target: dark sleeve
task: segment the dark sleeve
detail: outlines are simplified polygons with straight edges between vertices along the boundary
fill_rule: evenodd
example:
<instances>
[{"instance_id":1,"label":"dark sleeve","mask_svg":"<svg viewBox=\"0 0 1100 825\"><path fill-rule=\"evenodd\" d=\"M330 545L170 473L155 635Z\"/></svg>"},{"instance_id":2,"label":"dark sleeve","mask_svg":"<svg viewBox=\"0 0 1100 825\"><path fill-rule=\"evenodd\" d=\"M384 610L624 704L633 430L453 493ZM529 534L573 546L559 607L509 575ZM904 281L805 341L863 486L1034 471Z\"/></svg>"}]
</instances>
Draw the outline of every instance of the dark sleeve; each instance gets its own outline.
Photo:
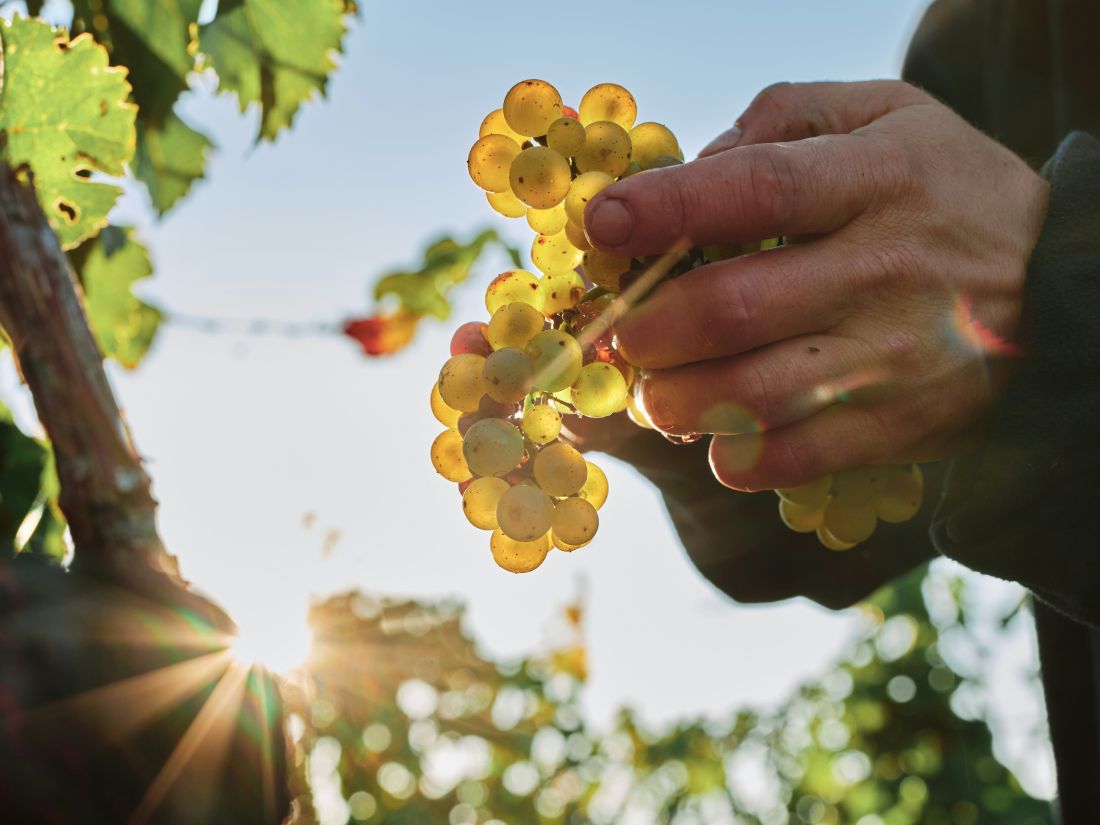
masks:
<instances>
[{"instance_id":1,"label":"dark sleeve","mask_svg":"<svg viewBox=\"0 0 1100 825\"><path fill-rule=\"evenodd\" d=\"M843 608L855 603L885 583L936 555L928 534L928 527L943 469L932 464L925 468L925 505L916 519L904 525L879 524L872 539L842 554L824 548L813 534L796 534L780 521L777 496L771 491L750 494L733 491L718 484L709 468L706 440L690 446L672 445L653 432L645 432L630 440L626 447L615 451L617 457L629 462L658 488L690 561L713 585L739 602L772 602L802 595L830 608Z\"/></svg>"},{"instance_id":2,"label":"dark sleeve","mask_svg":"<svg viewBox=\"0 0 1100 825\"><path fill-rule=\"evenodd\" d=\"M981 450L952 462L931 532L936 546L943 553L978 571L1023 583L1041 599L1070 616L1100 627L1100 141L1089 135L1075 132L1066 139L1043 171L1051 184L1047 219L1027 271L1021 339L1024 354L1003 395Z\"/></svg>"}]
</instances>

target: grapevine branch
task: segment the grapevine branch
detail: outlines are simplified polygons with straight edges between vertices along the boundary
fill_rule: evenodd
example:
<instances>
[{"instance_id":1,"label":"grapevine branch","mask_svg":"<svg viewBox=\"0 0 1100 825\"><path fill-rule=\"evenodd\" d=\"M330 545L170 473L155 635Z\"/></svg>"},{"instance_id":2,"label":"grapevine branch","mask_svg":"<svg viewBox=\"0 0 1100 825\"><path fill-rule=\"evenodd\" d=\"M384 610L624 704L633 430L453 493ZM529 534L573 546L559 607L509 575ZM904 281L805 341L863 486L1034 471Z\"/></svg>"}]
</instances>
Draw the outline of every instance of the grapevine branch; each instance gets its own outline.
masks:
<instances>
[{"instance_id":1,"label":"grapevine branch","mask_svg":"<svg viewBox=\"0 0 1100 825\"><path fill-rule=\"evenodd\" d=\"M68 521L77 550L73 567L109 574L133 572L135 564L174 573L174 559L166 553L157 532L150 480L138 457L103 368L102 357L88 325L78 287L64 255L34 195L32 177L25 167L15 169L0 163L0 325L6 330L42 423L52 442L61 486L60 505Z\"/></svg>"}]
</instances>

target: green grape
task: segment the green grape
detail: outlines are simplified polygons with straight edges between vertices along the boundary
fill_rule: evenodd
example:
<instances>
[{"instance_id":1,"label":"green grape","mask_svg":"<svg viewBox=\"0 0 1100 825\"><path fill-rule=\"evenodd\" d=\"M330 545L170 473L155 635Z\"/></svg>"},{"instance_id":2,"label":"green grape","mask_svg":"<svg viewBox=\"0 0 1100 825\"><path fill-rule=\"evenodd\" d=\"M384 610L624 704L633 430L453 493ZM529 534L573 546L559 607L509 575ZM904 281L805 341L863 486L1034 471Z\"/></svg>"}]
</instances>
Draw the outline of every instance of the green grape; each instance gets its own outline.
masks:
<instances>
[{"instance_id":1,"label":"green grape","mask_svg":"<svg viewBox=\"0 0 1100 825\"><path fill-rule=\"evenodd\" d=\"M480 355L465 353L450 358L441 369L438 385L442 401L453 409L463 412L476 412L485 390L482 374L485 359Z\"/></svg>"},{"instance_id":2,"label":"green grape","mask_svg":"<svg viewBox=\"0 0 1100 825\"><path fill-rule=\"evenodd\" d=\"M513 139L497 134L491 134L481 138L472 146L468 158L468 168L470 176L479 187L490 192L503 192L509 189L509 173L513 161L520 153L520 147Z\"/></svg>"},{"instance_id":3,"label":"green grape","mask_svg":"<svg viewBox=\"0 0 1100 825\"><path fill-rule=\"evenodd\" d=\"M834 498L846 504L865 504L872 505L875 499L884 485L886 479L883 467L869 465L844 470L834 473L831 492Z\"/></svg>"},{"instance_id":4,"label":"green grape","mask_svg":"<svg viewBox=\"0 0 1100 825\"><path fill-rule=\"evenodd\" d=\"M493 210L502 215L509 218L516 218L523 217L527 212L527 208L515 195L509 188L508 190L501 192L486 192L487 201Z\"/></svg>"},{"instance_id":5,"label":"green grape","mask_svg":"<svg viewBox=\"0 0 1100 825\"><path fill-rule=\"evenodd\" d=\"M628 418L636 425L644 429L654 429L653 425L644 411L641 405L632 394L628 394L627 403L627 410Z\"/></svg>"},{"instance_id":6,"label":"green grape","mask_svg":"<svg viewBox=\"0 0 1100 825\"><path fill-rule=\"evenodd\" d=\"M920 470L914 464L912 469L905 467L893 467L885 468L885 478L883 487L879 492L874 504L877 517L886 523L902 523L910 520L919 512L922 502L923 488L922 479L911 469Z\"/></svg>"},{"instance_id":7,"label":"green grape","mask_svg":"<svg viewBox=\"0 0 1100 825\"><path fill-rule=\"evenodd\" d=\"M574 271L543 276L539 281L543 299L543 310L546 315L553 315L575 307L585 292L585 284L580 275Z\"/></svg>"},{"instance_id":8,"label":"green grape","mask_svg":"<svg viewBox=\"0 0 1100 825\"><path fill-rule=\"evenodd\" d=\"M677 157L665 155L657 158L649 163L645 168L646 170L653 169L657 169L681 165L683 164L683 160Z\"/></svg>"},{"instance_id":9,"label":"green grape","mask_svg":"<svg viewBox=\"0 0 1100 825\"><path fill-rule=\"evenodd\" d=\"M856 546L855 542L845 542L841 541L834 536L824 527L820 527L815 531L819 540L826 548L836 551L843 551L848 550Z\"/></svg>"},{"instance_id":10,"label":"green grape","mask_svg":"<svg viewBox=\"0 0 1100 825\"><path fill-rule=\"evenodd\" d=\"M463 450L463 440L457 430L449 429L439 434L432 443L430 453L432 463L437 472L449 481L460 483L470 479L472 474L464 457Z\"/></svg>"},{"instance_id":11,"label":"green grape","mask_svg":"<svg viewBox=\"0 0 1100 825\"><path fill-rule=\"evenodd\" d=\"M518 485L512 487L503 494L499 501L496 515L500 530L508 537L516 541L531 541L545 535L550 530L555 510L554 500L535 485Z\"/></svg>"},{"instance_id":12,"label":"green grape","mask_svg":"<svg viewBox=\"0 0 1100 825\"><path fill-rule=\"evenodd\" d=\"M609 121L615 123L625 130L629 130L633 125L637 116L637 104L632 94L622 86L611 83L602 83L589 89L581 99L578 109L580 121L584 126L600 121Z\"/></svg>"},{"instance_id":13,"label":"green grape","mask_svg":"<svg viewBox=\"0 0 1100 825\"><path fill-rule=\"evenodd\" d=\"M833 478L830 474L813 481L795 488L788 488L776 490L780 498L795 504L812 507L824 505L832 488Z\"/></svg>"},{"instance_id":14,"label":"green grape","mask_svg":"<svg viewBox=\"0 0 1100 825\"><path fill-rule=\"evenodd\" d=\"M509 127L522 135L531 136L545 135L550 124L562 115L562 99L557 90L550 84L542 80L532 79L518 82L506 94L503 104L503 113Z\"/></svg>"},{"instance_id":15,"label":"green grape","mask_svg":"<svg viewBox=\"0 0 1100 825\"><path fill-rule=\"evenodd\" d=\"M533 366L532 361L523 350L508 347L496 350L485 359L483 370L486 394L495 401L505 404L513 404L522 400L532 388Z\"/></svg>"},{"instance_id":16,"label":"green grape","mask_svg":"<svg viewBox=\"0 0 1100 825\"><path fill-rule=\"evenodd\" d=\"M781 498L778 503L780 516L784 524L790 529L796 532L805 533L816 531L818 527L822 526L824 514L824 503L814 506L798 504Z\"/></svg>"},{"instance_id":17,"label":"green grape","mask_svg":"<svg viewBox=\"0 0 1100 825\"><path fill-rule=\"evenodd\" d=\"M595 361L583 367L579 376L571 386L573 404L582 415L594 418L607 417L626 408L628 389L624 375L613 365L605 362Z\"/></svg>"},{"instance_id":18,"label":"green grape","mask_svg":"<svg viewBox=\"0 0 1100 825\"><path fill-rule=\"evenodd\" d=\"M676 138L672 131L662 124L651 122L637 124L631 131L630 135L633 151L633 160L639 164L643 169L647 169L657 158L668 156L682 159L683 155Z\"/></svg>"},{"instance_id":19,"label":"green grape","mask_svg":"<svg viewBox=\"0 0 1100 825\"><path fill-rule=\"evenodd\" d=\"M556 442L541 449L534 459L533 472L536 483L544 492L555 497L571 496L582 488L587 478L587 463L581 454L573 447L562 442Z\"/></svg>"},{"instance_id":20,"label":"green grape","mask_svg":"<svg viewBox=\"0 0 1100 825\"><path fill-rule=\"evenodd\" d=\"M488 114L482 122L479 131L479 137L484 137L490 134L499 134L513 139L517 144L521 145L527 140L526 136L521 135L510 128L504 116L503 109L496 109Z\"/></svg>"},{"instance_id":21,"label":"green grape","mask_svg":"<svg viewBox=\"0 0 1100 825\"><path fill-rule=\"evenodd\" d=\"M546 134L547 145L565 157L573 157L583 148L585 141L585 132L584 127L577 119L569 117L560 117L549 125Z\"/></svg>"},{"instance_id":22,"label":"green grape","mask_svg":"<svg viewBox=\"0 0 1100 825\"><path fill-rule=\"evenodd\" d=\"M536 232L540 234L552 235L562 231L568 219L565 210L564 201L548 209L537 209L531 208L526 211L528 225Z\"/></svg>"},{"instance_id":23,"label":"green grape","mask_svg":"<svg viewBox=\"0 0 1100 825\"><path fill-rule=\"evenodd\" d=\"M516 426L510 422L497 418L485 418L474 423L467 432L462 442L465 459L470 471L476 476L502 476L519 466L524 454L523 436Z\"/></svg>"},{"instance_id":24,"label":"green grape","mask_svg":"<svg viewBox=\"0 0 1100 825\"><path fill-rule=\"evenodd\" d=\"M630 135L619 125L610 121L597 121L586 126L586 139L585 146L574 158L577 170L583 173L593 171L602 171L614 178L625 172L631 160L632 147Z\"/></svg>"},{"instance_id":25,"label":"green grape","mask_svg":"<svg viewBox=\"0 0 1100 825\"><path fill-rule=\"evenodd\" d=\"M533 146L520 152L512 162L509 174L509 182L512 190L519 199L529 206L538 209L549 209L562 202L569 190L572 177L571 169L567 159L551 148L540 146Z\"/></svg>"},{"instance_id":26,"label":"green grape","mask_svg":"<svg viewBox=\"0 0 1100 825\"><path fill-rule=\"evenodd\" d=\"M627 168L619 178L621 180L643 171L642 166L634 160L631 160ZM632 155L635 154L632 146Z\"/></svg>"},{"instance_id":27,"label":"green grape","mask_svg":"<svg viewBox=\"0 0 1100 825\"><path fill-rule=\"evenodd\" d=\"M601 171L590 171L579 175L573 180L565 200L565 209L568 219L583 227L585 207L591 199L615 180L610 175Z\"/></svg>"},{"instance_id":28,"label":"green grape","mask_svg":"<svg viewBox=\"0 0 1100 825\"><path fill-rule=\"evenodd\" d=\"M589 501L578 497L569 497L560 501L554 509L552 524L552 540L579 547L591 541L597 531L599 521L596 509Z\"/></svg>"},{"instance_id":29,"label":"green grape","mask_svg":"<svg viewBox=\"0 0 1100 825\"><path fill-rule=\"evenodd\" d=\"M447 405L440 394L438 382L433 385L430 398L430 405L433 416L444 426L452 429L456 427L458 420L462 413Z\"/></svg>"},{"instance_id":30,"label":"green grape","mask_svg":"<svg viewBox=\"0 0 1100 825\"><path fill-rule=\"evenodd\" d=\"M550 537L547 533L532 541L524 542L515 541L498 529L493 532L490 541L490 548L494 559L499 566L508 572L517 573L530 572L539 567L545 559L551 547Z\"/></svg>"},{"instance_id":31,"label":"green grape","mask_svg":"<svg viewBox=\"0 0 1100 825\"><path fill-rule=\"evenodd\" d=\"M531 257L534 264L541 272L547 275L574 271L581 261L583 256L582 251L573 246L564 233L560 232L554 235L539 235L533 240L531 251Z\"/></svg>"},{"instance_id":32,"label":"green grape","mask_svg":"<svg viewBox=\"0 0 1100 825\"><path fill-rule=\"evenodd\" d=\"M501 478L493 477L483 477L473 481L463 494L462 501L463 512L467 519L474 527L485 530L498 530L498 524L496 515L498 503L501 497L509 488L508 482Z\"/></svg>"},{"instance_id":33,"label":"green grape","mask_svg":"<svg viewBox=\"0 0 1100 825\"><path fill-rule=\"evenodd\" d=\"M609 491L609 485L605 473L594 463L586 461L587 473L587 478L577 495L586 500L598 511L606 501Z\"/></svg>"},{"instance_id":34,"label":"green grape","mask_svg":"<svg viewBox=\"0 0 1100 825\"><path fill-rule=\"evenodd\" d=\"M586 277L594 283L610 291L618 292L622 275L629 271L631 263L631 258L615 256L596 250L592 250L584 253L582 264Z\"/></svg>"},{"instance_id":35,"label":"green grape","mask_svg":"<svg viewBox=\"0 0 1100 825\"><path fill-rule=\"evenodd\" d=\"M521 424L522 433L534 444L541 445L546 444L558 438L562 427L562 416L557 410L547 404L539 404L530 408L524 415Z\"/></svg>"},{"instance_id":36,"label":"green grape","mask_svg":"<svg viewBox=\"0 0 1100 825\"><path fill-rule=\"evenodd\" d=\"M493 349L497 350L510 347L524 349L529 341L544 328L545 318L541 312L529 304L520 302L512 302L498 308L493 314L488 326L486 337Z\"/></svg>"},{"instance_id":37,"label":"green grape","mask_svg":"<svg viewBox=\"0 0 1100 825\"><path fill-rule=\"evenodd\" d=\"M542 311L542 300L538 277L529 271L519 269L506 271L496 276L486 289L485 298L485 306L491 317L501 307L514 302L526 303Z\"/></svg>"},{"instance_id":38,"label":"green grape","mask_svg":"<svg viewBox=\"0 0 1100 825\"><path fill-rule=\"evenodd\" d=\"M534 376L534 385L537 389L554 392L570 387L582 373L583 353L576 339L560 329L550 329L538 333L527 343L526 352L533 364Z\"/></svg>"},{"instance_id":39,"label":"green grape","mask_svg":"<svg viewBox=\"0 0 1100 825\"><path fill-rule=\"evenodd\" d=\"M850 503L834 498L825 506L823 527L840 542L857 544L867 539L873 534L876 524L876 514L874 506L869 503Z\"/></svg>"},{"instance_id":40,"label":"green grape","mask_svg":"<svg viewBox=\"0 0 1100 825\"><path fill-rule=\"evenodd\" d=\"M571 221L568 221L565 227L564 232L567 238L574 247L582 251L591 251L593 248L584 232L583 228Z\"/></svg>"}]
</instances>

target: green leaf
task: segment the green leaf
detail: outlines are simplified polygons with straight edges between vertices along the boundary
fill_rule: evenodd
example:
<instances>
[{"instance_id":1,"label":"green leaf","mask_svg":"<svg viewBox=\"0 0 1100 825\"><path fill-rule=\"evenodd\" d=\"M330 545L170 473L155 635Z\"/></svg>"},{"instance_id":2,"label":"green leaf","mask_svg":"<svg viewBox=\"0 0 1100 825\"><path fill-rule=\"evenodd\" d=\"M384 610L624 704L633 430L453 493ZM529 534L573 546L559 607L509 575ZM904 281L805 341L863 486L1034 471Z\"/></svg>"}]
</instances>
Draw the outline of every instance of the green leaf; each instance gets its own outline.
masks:
<instances>
[{"instance_id":1,"label":"green leaf","mask_svg":"<svg viewBox=\"0 0 1100 825\"><path fill-rule=\"evenodd\" d=\"M33 439L27 436L15 425L10 412L4 405L0 403L0 552L5 548L13 548L16 536L28 514L34 507L41 491L43 475L47 464L48 450Z\"/></svg>"},{"instance_id":2,"label":"green leaf","mask_svg":"<svg viewBox=\"0 0 1100 825\"><path fill-rule=\"evenodd\" d=\"M162 215L186 195L195 181L203 177L207 152L213 145L209 138L192 128L173 113L160 125L153 125L139 119L137 151L133 166L134 175L146 184L155 209Z\"/></svg>"},{"instance_id":3,"label":"green leaf","mask_svg":"<svg viewBox=\"0 0 1100 825\"><path fill-rule=\"evenodd\" d=\"M150 346L162 320L162 312L138 299L132 292L133 284L151 275L152 269L147 249L134 238L132 229L121 227L108 227L81 249L79 272L85 295L85 306L90 325L103 354L129 369L136 367Z\"/></svg>"},{"instance_id":4,"label":"green leaf","mask_svg":"<svg viewBox=\"0 0 1100 825\"><path fill-rule=\"evenodd\" d=\"M70 41L62 31L37 20L18 18L0 22L4 58L3 87L0 93L0 157L13 165L28 164L34 173L37 197L64 248L72 248L105 225L108 213L121 191L117 186L88 180L89 174L98 171L116 177L124 174L124 166L132 157L135 144L135 106L127 101L130 91L124 69L109 67L107 52L89 36L80 36Z\"/></svg>"},{"instance_id":5,"label":"green leaf","mask_svg":"<svg viewBox=\"0 0 1100 825\"><path fill-rule=\"evenodd\" d=\"M318 92L324 94L328 76L335 67L334 54L340 51L344 28L345 4L339 0L238 0L221 4L216 18L201 30L200 47L219 77L219 90L236 93L242 112L251 104L260 103L262 111L259 138L274 139L282 129L289 127L301 104Z\"/></svg>"}]
</instances>

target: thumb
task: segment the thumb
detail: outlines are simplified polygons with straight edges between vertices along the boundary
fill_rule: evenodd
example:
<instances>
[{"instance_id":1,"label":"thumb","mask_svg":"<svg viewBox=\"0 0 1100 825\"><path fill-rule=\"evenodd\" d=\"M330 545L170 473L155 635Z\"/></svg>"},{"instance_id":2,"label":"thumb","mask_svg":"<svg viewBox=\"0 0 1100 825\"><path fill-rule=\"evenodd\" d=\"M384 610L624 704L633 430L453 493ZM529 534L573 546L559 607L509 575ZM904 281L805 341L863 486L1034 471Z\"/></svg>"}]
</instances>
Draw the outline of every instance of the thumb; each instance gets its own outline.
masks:
<instances>
[{"instance_id":1,"label":"thumb","mask_svg":"<svg viewBox=\"0 0 1100 825\"><path fill-rule=\"evenodd\" d=\"M928 97L911 85L900 81L878 80L850 83L781 83L770 86L761 91L731 129L721 134L700 152L699 157L706 157L742 145L798 140L822 135L850 133L901 107L929 101Z\"/></svg>"}]
</instances>

